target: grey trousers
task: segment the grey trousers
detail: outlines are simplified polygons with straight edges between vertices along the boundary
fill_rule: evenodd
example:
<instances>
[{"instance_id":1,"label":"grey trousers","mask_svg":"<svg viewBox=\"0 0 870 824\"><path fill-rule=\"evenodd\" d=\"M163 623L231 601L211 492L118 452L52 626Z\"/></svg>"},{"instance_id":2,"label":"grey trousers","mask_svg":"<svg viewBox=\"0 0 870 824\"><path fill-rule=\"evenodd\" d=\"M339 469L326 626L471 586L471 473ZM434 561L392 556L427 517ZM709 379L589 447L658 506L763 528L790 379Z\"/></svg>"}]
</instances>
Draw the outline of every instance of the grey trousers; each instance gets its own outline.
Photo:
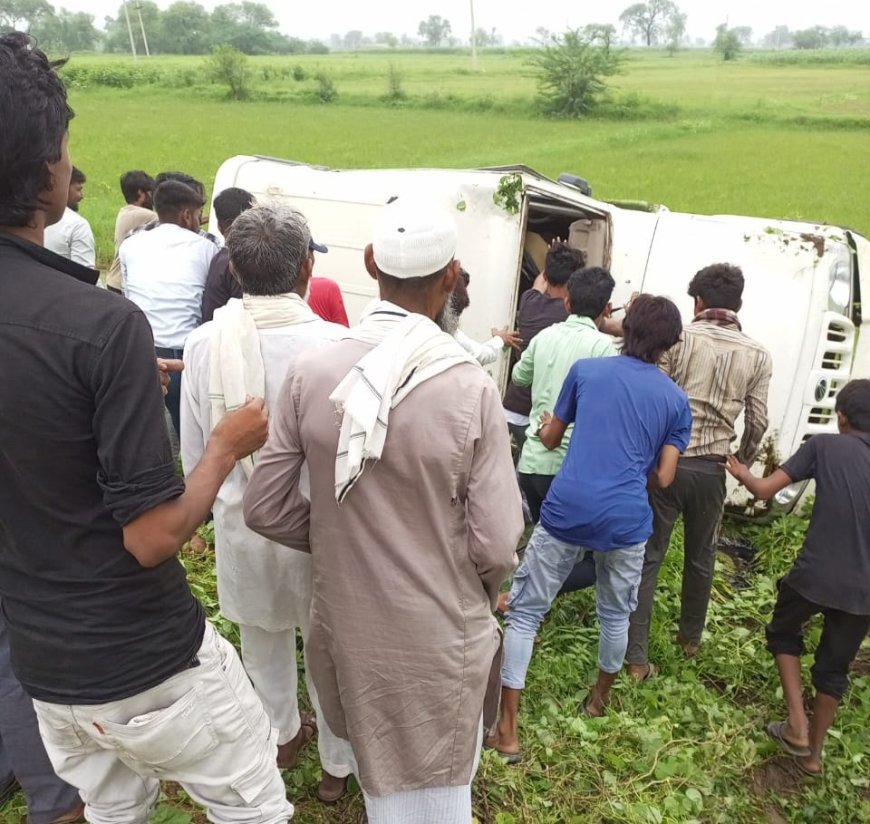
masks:
<instances>
[{"instance_id":1,"label":"grey trousers","mask_svg":"<svg viewBox=\"0 0 870 824\"><path fill-rule=\"evenodd\" d=\"M32 700L26 694L11 670L9 642L6 628L0 608L0 782L13 773L21 785L26 797L30 824L46 824L72 810L81 800L77 790L56 776L41 739Z\"/></svg>"},{"instance_id":2,"label":"grey trousers","mask_svg":"<svg viewBox=\"0 0 870 824\"><path fill-rule=\"evenodd\" d=\"M666 553L675 522L681 514L684 521L684 558L680 616L678 634L684 643L699 644L704 628L715 566L715 544L721 522L726 491L724 467L713 462L695 458L684 458L679 461L675 479L668 488L650 493L650 501L654 516L653 533L646 546L644 566L638 594L638 605L630 620L628 648L626 658L627 663L640 665L648 663L648 648L650 625L658 574Z\"/></svg>"}]
</instances>

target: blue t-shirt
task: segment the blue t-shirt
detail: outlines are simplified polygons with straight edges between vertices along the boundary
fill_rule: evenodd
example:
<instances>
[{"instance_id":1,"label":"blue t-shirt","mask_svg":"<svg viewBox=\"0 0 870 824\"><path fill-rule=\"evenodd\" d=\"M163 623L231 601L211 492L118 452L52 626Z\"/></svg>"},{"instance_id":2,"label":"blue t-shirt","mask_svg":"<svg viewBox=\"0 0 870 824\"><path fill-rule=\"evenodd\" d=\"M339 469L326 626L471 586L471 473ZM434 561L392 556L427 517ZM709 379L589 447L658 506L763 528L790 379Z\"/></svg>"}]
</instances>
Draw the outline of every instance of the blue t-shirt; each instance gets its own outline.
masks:
<instances>
[{"instance_id":1,"label":"blue t-shirt","mask_svg":"<svg viewBox=\"0 0 870 824\"><path fill-rule=\"evenodd\" d=\"M692 421L689 402L685 392L655 366L628 356L584 360L574 363L565 381L554 411L555 418L575 425L565 459L549 490L540 512L540 524L556 538L571 544L602 550L626 548L645 542L652 533L652 515L647 492L648 478L664 445L674 445L681 453L688 447Z\"/></svg>"}]
</instances>

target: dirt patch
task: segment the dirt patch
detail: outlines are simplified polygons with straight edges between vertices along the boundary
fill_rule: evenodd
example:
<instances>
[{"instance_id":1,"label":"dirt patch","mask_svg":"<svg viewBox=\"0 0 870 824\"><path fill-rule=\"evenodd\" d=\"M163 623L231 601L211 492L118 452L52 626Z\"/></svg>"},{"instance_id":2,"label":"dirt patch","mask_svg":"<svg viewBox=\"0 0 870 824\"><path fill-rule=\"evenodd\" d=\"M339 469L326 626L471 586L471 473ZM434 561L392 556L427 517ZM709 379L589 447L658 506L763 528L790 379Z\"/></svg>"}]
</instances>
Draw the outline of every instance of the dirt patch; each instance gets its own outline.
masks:
<instances>
[{"instance_id":1,"label":"dirt patch","mask_svg":"<svg viewBox=\"0 0 870 824\"><path fill-rule=\"evenodd\" d=\"M802 233L800 236L802 241L809 243L814 246L817 254L820 258L824 255L825 247L825 239L823 236L809 233Z\"/></svg>"},{"instance_id":2,"label":"dirt patch","mask_svg":"<svg viewBox=\"0 0 870 824\"><path fill-rule=\"evenodd\" d=\"M751 786L754 794L761 799L766 799L771 796L782 797L796 794L801 791L804 776L800 769L791 758L784 756L776 756L755 767L751 774Z\"/></svg>"}]
</instances>

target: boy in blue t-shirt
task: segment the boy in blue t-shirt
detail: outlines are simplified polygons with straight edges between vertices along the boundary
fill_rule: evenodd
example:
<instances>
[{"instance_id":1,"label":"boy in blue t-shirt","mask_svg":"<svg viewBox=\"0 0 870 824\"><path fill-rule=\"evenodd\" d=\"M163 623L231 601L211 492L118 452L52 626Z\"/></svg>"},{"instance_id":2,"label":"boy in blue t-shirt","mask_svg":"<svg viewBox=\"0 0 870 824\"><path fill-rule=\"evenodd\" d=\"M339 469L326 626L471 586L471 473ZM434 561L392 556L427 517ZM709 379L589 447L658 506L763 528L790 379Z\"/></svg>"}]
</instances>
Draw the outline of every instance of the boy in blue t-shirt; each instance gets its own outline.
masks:
<instances>
[{"instance_id":1,"label":"boy in blue t-shirt","mask_svg":"<svg viewBox=\"0 0 870 824\"><path fill-rule=\"evenodd\" d=\"M633 302L624 321L624 342L621 357L581 360L573 365L564 383L553 414L543 413L538 436L549 450L559 446L569 424L574 423L566 457L542 505L539 523L531 537L522 563L515 576L508 601L502 673L502 711L496 733L486 742L512 763L520 759L517 731L518 708L536 633L564 581L577 561L590 552L596 564L596 599L600 626L598 679L582 709L587 715L600 716L608 703L611 685L622 667L627 646L629 618L634 607L644 559L644 545L652 530L652 514L647 495L648 485L665 487L673 481L678 457L688 444L692 420L687 394L655 366L661 355L678 341L683 327L678 309L666 298L642 295Z\"/></svg>"},{"instance_id":2,"label":"boy in blue t-shirt","mask_svg":"<svg viewBox=\"0 0 870 824\"><path fill-rule=\"evenodd\" d=\"M781 579L773 617L766 629L768 649L775 657L788 710L787 720L770 722L766 730L782 749L796 757L799 767L809 775L821 775L822 744L848 685L848 671L870 628L870 379L852 380L838 394L835 405L840 433L813 436L784 464L768 477L759 479L733 457L728 459L727 470L756 497L766 500L791 483L813 479L816 485L816 497L804 544L791 570ZM818 612L825 618L812 669L812 679L816 690L812 722L808 721L802 702L800 655L804 652L804 624Z\"/></svg>"}]
</instances>

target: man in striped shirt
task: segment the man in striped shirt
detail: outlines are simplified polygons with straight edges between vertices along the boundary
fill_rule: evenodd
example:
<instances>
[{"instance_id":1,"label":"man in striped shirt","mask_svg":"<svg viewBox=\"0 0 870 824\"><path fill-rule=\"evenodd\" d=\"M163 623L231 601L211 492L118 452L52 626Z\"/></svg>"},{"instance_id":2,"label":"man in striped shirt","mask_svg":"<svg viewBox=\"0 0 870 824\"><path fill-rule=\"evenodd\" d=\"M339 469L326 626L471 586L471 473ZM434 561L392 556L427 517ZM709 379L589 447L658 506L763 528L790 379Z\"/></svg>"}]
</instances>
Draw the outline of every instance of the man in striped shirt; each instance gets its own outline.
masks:
<instances>
[{"instance_id":1,"label":"man in striped shirt","mask_svg":"<svg viewBox=\"0 0 870 824\"><path fill-rule=\"evenodd\" d=\"M773 364L768 350L742 332L737 314L742 304L744 276L738 267L720 262L698 271L690 283L688 293L695 301L693 322L685 327L682 341L667 352L660 366L688 394L693 418L690 445L679 461L676 477L671 487L649 493L654 515L654 531L646 546L645 559L636 612L632 614L627 657L630 673L641 681L657 672L648 657L649 630L658 573L666 552L675 521L682 514L684 522L684 562L680 619L676 640L688 657L697 653L705 623L715 564L715 546L726 496L725 461L736 438L735 421L744 412L744 431L736 456L741 463L751 466L755 461L768 425L767 398Z\"/></svg>"}]
</instances>

